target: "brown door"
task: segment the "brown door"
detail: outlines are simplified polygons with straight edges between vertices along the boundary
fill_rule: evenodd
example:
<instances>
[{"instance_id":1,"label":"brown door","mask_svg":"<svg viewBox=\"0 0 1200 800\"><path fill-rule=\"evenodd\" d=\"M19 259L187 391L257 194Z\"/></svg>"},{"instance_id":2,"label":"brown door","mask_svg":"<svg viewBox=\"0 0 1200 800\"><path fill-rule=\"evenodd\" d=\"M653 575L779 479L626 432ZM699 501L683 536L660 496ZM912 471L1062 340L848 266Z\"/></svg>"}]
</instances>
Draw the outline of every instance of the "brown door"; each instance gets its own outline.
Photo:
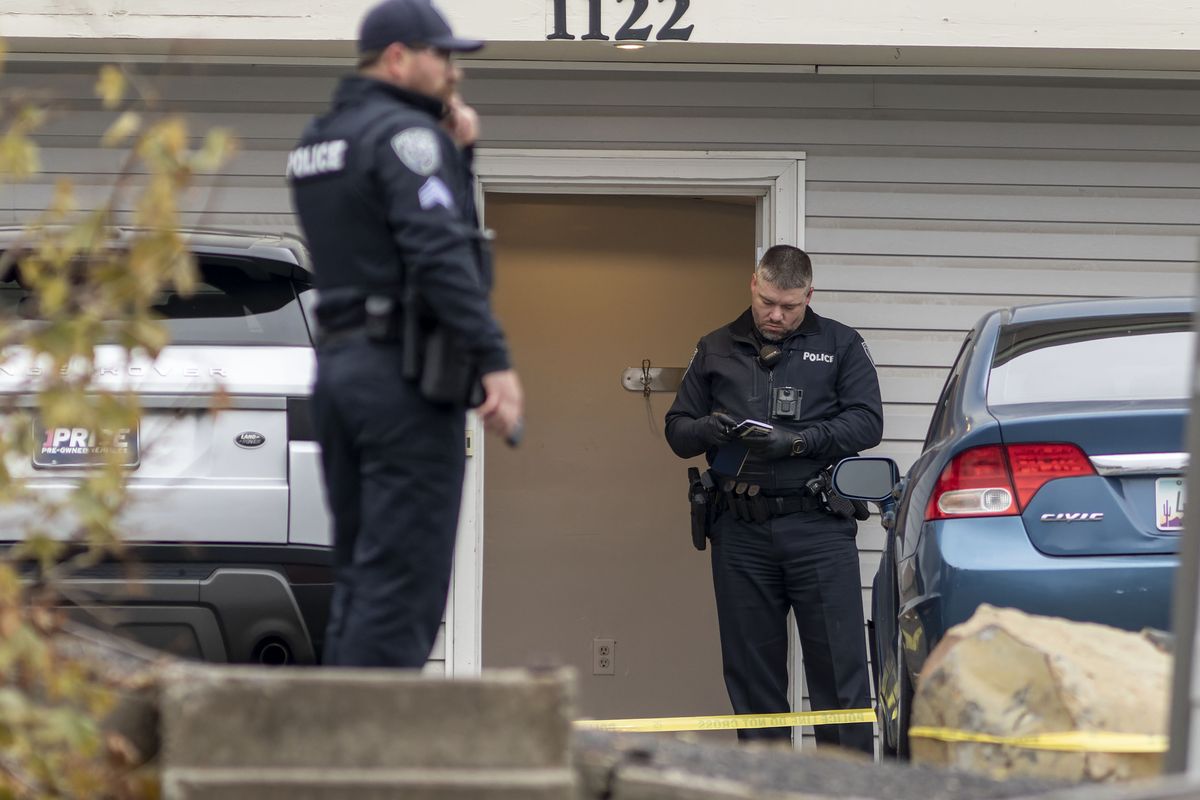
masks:
<instances>
[{"instance_id":1,"label":"brown door","mask_svg":"<svg viewBox=\"0 0 1200 800\"><path fill-rule=\"evenodd\" d=\"M486 457L483 598L483 661L485 667L556 663L574 666L580 675L580 715L601 718L730 713L722 677L708 554L691 547L686 496L686 463L672 454L662 435L663 418L674 392L645 396L622 388L622 371L647 359L655 366L686 366L699 336L735 318L747 305L755 242L754 200L681 198L489 194L486 199L487 224L498 232L496 310L505 327L527 395L526 441L512 451L490 439ZM593 639L615 639L614 675L593 675Z\"/></svg>"}]
</instances>

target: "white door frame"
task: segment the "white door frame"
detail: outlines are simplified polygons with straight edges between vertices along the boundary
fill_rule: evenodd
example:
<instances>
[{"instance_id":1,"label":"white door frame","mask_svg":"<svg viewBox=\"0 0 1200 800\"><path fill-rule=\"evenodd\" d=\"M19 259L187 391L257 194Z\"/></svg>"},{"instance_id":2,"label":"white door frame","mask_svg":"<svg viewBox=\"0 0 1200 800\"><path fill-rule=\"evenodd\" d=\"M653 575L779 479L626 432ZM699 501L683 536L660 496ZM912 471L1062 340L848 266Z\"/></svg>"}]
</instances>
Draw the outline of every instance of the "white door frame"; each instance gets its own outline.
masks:
<instances>
[{"instance_id":1,"label":"white door frame","mask_svg":"<svg viewBox=\"0 0 1200 800\"><path fill-rule=\"evenodd\" d=\"M774 244L804 245L804 219L805 153L796 151L688 151L521 149L483 148L477 152L477 203L482 214L485 192L624 195L751 196L760 198L757 239L758 252ZM473 414L470 423L474 455L468 459L463 503L446 624L446 674L456 677L479 674L481 663L481 634L483 550L483 476L484 438ZM793 709L799 709L802 696L801 681L793 679L790 691ZM792 674L800 676L799 663L794 656Z\"/></svg>"}]
</instances>

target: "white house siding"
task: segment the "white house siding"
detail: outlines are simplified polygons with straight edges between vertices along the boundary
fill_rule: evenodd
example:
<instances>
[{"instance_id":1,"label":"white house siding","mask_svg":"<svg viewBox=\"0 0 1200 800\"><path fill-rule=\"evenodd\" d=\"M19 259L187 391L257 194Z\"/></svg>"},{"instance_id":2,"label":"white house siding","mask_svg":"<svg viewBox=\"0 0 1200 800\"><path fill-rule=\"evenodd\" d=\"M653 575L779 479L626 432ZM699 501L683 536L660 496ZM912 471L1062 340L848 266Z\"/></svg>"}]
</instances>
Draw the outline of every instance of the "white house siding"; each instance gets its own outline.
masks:
<instances>
[{"instance_id":1,"label":"white house siding","mask_svg":"<svg viewBox=\"0 0 1200 800\"><path fill-rule=\"evenodd\" d=\"M1096 80L810 75L509 71L486 69L469 76L468 95L483 113L487 147L784 150L807 153L806 244L816 263L816 309L860 329L878 363L885 402L885 440L878 450L907 466L919 452L934 401L964 332L986 311L1004 305L1071 298L1192 293L1200 223L1200 84L1187 81ZM188 223L273 231L295 231L282 177L284 155L311 114L322 109L335 79L329 68L155 67L169 74L157 81L166 109L186 111L196 129L215 124L234 128L244 148L223 176L207 180L184 200ZM43 175L30 184L3 188L8 221L27 220L45 205L57 178L74 179L85 203L108 195L120 157L95 145L111 117L92 98L93 67L11 63L0 86L53 87L75 109L46 128ZM865 588L876 568L883 531L869 522L860 533Z\"/></svg>"},{"instance_id":2,"label":"white house siding","mask_svg":"<svg viewBox=\"0 0 1200 800\"><path fill-rule=\"evenodd\" d=\"M879 450L907 466L919 452L935 398L964 333L985 311L1008 304L1088 297L1190 293L1200 230L1200 88L1187 83L1054 83L812 76L638 79L576 74L553 79L476 78L475 98L488 115L488 135L494 145L802 150L807 153L806 245L817 263L815 308L862 330L879 365L886 413L885 440ZM868 524L859 537L864 550L864 587L874 572L882 531Z\"/></svg>"}]
</instances>

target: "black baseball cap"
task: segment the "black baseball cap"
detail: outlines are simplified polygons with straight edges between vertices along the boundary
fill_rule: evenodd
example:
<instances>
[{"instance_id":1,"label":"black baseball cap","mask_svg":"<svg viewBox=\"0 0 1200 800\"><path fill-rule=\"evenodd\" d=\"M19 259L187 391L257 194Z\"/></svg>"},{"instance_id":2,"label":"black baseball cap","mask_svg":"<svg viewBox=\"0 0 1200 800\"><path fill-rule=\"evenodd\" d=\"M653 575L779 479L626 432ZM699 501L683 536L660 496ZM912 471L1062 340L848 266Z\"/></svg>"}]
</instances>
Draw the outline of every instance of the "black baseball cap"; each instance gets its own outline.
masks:
<instances>
[{"instance_id":1,"label":"black baseball cap","mask_svg":"<svg viewBox=\"0 0 1200 800\"><path fill-rule=\"evenodd\" d=\"M369 10L363 19L359 29L358 48L360 53L381 51L396 42L408 45L425 45L454 52L474 52L485 46L483 41L455 37L447 21L429 0L384 0Z\"/></svg>"}]
</instances>

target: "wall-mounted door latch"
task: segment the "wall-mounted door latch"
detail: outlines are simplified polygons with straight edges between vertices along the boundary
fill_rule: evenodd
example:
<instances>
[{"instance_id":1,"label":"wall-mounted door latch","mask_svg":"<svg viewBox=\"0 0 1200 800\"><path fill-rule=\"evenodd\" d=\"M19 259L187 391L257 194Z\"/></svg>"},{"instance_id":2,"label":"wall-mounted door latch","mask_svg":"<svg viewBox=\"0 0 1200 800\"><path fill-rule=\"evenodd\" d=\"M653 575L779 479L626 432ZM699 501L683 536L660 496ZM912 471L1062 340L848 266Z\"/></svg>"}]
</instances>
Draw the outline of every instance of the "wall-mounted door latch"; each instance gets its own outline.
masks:
<instances>
[{"instance_id":1,"label":"wall-mounted door latch","mask_svg":"<svg viewBox=\"0 0 1200 800\"><path fill-rule=\"evenodd\" d=\"M627 391L641 392L647 397L653 392L677 392L687 368L673 367L652 367L649 359L644 359L641 367L629 367L624 370L622 376L622 385Z\"/></svg>"}]
</instances>

